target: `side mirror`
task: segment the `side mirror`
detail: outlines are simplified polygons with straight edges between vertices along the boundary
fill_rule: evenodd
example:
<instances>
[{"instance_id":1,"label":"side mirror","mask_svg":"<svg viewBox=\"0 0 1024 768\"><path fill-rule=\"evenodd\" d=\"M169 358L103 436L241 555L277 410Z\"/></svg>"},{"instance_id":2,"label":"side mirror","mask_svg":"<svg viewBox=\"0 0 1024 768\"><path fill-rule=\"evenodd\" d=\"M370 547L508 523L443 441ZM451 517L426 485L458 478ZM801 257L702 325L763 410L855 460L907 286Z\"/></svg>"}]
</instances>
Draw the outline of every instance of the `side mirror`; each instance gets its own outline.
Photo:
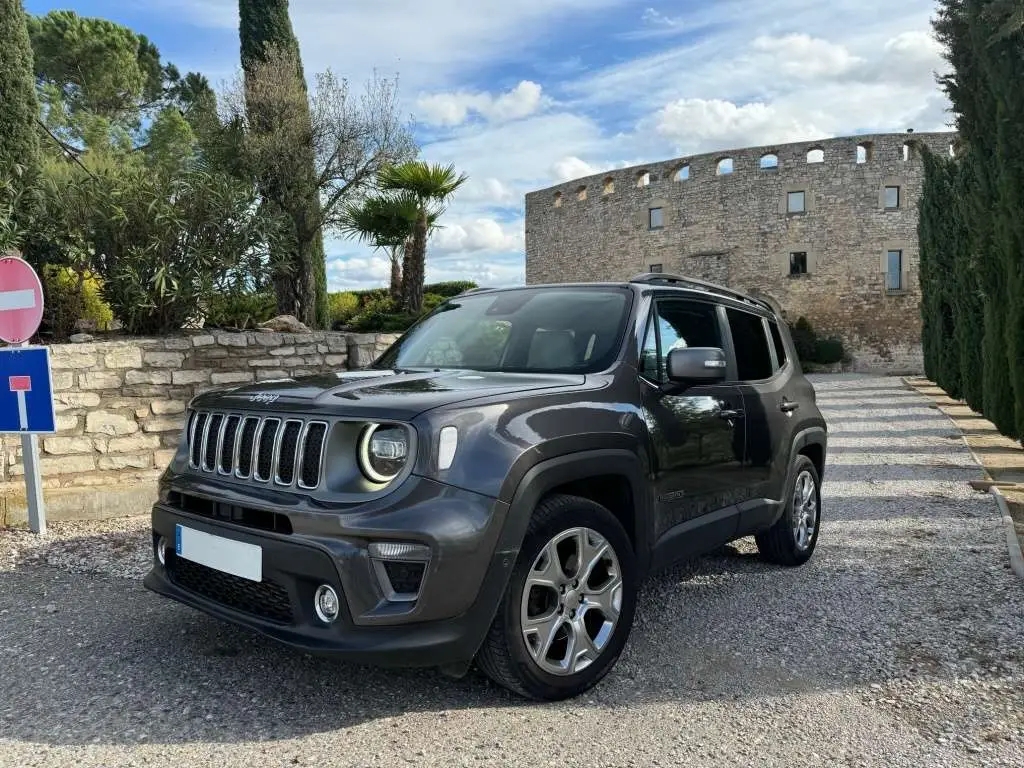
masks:
<instances>
[{"instance_id":1,"label":"side mirror","mask_svg":"<svg viewBox=\"0 0 1024 768\"><path fill-rule=\"evenodd\" d=\"M675 349L670 351L667 360L668 376L671 381L691 384L722 382L726 378L727 365L725 353L721 348L701 347Z\"/></svg>"}]
</instances>

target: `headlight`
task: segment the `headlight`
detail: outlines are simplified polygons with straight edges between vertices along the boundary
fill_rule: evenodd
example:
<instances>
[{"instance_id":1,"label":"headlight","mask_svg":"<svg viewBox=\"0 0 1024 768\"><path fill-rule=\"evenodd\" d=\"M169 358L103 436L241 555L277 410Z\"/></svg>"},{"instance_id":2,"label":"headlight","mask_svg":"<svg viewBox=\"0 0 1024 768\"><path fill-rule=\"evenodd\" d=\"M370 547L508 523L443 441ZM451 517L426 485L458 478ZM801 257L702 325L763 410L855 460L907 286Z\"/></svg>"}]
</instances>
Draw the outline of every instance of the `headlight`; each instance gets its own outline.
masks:
<instances>
[{"instance_id":1,"label":"headlight","mask_svg":"<svg viewBox=\"0 0 1024 768\"><path fill-rule=\"evenodd\" d=\"M365 429L360 440L359 451L359 461L360 469L367 478L376 483L388 483L399 474L407 462L409 454L409 436L406 428L396 425L386 425L374 424Z\"/></svg>"}]
</instances>

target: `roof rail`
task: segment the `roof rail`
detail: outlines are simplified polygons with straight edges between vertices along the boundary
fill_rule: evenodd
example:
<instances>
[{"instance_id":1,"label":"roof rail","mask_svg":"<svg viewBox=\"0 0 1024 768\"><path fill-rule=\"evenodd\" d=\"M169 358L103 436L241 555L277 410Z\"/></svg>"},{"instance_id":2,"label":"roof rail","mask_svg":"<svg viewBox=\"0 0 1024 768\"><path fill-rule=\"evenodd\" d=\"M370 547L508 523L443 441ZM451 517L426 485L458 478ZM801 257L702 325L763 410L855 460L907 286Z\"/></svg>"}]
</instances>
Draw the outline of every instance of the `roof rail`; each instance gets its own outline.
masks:
<instances>
[{"instance_id":1,"label":"roof rail","mask_svg":"<svg viewBox=\"0 0 1024 768\"><path fill-rule=\"evenodd\" d=\"M694 278L665 273L641 273L630 278L629 282L633 283L654 284L659 283L676 284L682 287L692 287L754 305L775 312L767 302L755 298L743 293L718 284Z\"/></svg>"}]
</instances>

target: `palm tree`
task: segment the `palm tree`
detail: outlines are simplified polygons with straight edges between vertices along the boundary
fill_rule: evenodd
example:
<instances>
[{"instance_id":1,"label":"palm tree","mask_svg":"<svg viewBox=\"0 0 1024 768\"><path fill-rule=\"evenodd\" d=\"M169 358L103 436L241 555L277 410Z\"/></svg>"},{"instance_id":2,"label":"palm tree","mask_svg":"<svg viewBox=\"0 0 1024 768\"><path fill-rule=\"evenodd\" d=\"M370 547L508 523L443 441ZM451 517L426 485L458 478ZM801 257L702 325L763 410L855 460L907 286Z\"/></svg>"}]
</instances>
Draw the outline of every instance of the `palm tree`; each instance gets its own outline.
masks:
<instances>
[{"instance_id":1,"label":"palm tree","mask_svg":"<svg viewBox=\"0 0 1024 768\"><path fill-rule=\"evenodd\" d=\"M405 248L403 266L403 306L407 312L418 315L422 307L425 273L426 242L432 219L436 219L444 210L444 203L468 180L465 174L456 176L455 166L430 165L420 160L387 167L380 172L379 185L382 190L410 196L416 201L417 211L411 242Z\"/></svg>"},{"instance_id":2,"label":"palm tree","mask_svg":"<svg viewBox=\"0 0 1024 768\"><path fill-rule=\"evenodd\" d=\"M396 195L374 195L359 203L349 203L345 205L341 214L341 230L348 236L370 244L376 249L382 249L387 252L391 265L390 284L390 296L398 303L402 298L402 258L407 242L411 239L419 211L417 200L408 193Z\"/></svg>"}]
</instances>

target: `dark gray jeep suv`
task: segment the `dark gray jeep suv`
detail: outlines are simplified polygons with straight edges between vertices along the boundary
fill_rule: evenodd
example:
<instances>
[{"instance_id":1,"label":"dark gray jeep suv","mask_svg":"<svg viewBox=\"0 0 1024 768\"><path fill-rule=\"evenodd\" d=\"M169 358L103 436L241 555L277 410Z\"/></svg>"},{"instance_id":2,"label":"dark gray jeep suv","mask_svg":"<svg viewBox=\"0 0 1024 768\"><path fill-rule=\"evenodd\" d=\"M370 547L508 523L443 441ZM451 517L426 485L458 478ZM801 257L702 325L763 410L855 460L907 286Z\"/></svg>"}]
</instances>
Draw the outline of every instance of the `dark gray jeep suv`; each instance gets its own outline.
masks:
<instances>
[{"instance_id":1,"label":"dark gray jeep suv","mask_svg":"<svg viewBox=\"0 0 1024 768\"><path fill-rule=\"evenodd\" d=\"M611 669L629 638L640 580L653 571L751 534L768 562L794 567L809 560L818 538L827 437L812 387L802 374L787 330L768 304L720 286L671 275L647 274L624 283L572 284L475 290L451 299L413 327L368 369L260 383L198 396L190 405L181 446L163 478L152 514L154 565L144 584L156 592L307 651L375 664L439 667L450 675L464 675L473 661L493 680L530 698L557 699L580 694Z\"/></svg>"}]
</instances>

